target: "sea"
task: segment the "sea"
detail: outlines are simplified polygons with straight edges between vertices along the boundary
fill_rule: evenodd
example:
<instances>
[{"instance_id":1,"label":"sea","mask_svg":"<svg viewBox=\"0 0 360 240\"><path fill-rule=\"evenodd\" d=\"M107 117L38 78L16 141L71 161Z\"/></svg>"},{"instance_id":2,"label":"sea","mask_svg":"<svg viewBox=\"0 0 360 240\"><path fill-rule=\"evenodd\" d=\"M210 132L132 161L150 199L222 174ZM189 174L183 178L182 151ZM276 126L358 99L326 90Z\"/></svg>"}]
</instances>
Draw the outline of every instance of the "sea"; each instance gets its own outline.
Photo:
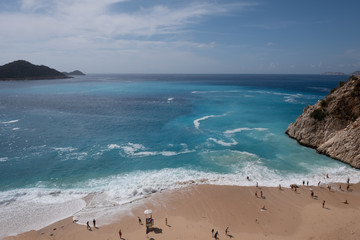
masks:
<instances>
[{"instance_id":1,"label":"sea","mask_svg":"<svg viewBox=\"0 0 360 240\"><path fill-rule=\"evenodd\" d=\"M296 119L307 105L316 103L341 81L346 81L349 76L310 75L204 74L91 74L70 79L56 80L0 81L0 238L43 227L69 216L74 216L82 225L96 217L99 226L109 223L129 208L129 202L141 199L157 192L185 187L194 184L203 184L255 186L256 182L261 186L288 186L293 183L301 184L304 179L314 186L319 182L346 182L348 176L352 184L360 180L360 171L340 162L319 154L313 149L302 146L285 134L288 125Z\"/></svg>"}]
</instances>

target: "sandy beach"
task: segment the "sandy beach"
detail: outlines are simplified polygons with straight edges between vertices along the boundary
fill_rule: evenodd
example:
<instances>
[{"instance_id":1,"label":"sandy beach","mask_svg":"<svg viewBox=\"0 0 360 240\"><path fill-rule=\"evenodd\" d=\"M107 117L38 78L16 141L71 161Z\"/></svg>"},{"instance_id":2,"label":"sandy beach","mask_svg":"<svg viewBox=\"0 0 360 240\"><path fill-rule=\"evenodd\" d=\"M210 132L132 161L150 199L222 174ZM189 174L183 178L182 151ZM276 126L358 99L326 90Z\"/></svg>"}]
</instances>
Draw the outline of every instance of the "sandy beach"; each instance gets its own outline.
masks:
<instances>
[{"instance_id":1,"label":"sandy beach","mask_svg":"<svg viewBox=\"0 0 360 240\"><path fill-rule=\"evenodd\" d=\"M120 239L119 230L121 229L123 239L212 239L211 230L218 231L218 239L359 239L360 233L360 184L351 185L348 192L345 183L339 184L332 183L330 191L326 185L320 186L300 186L296 191L286 188L250 187L203 185L194 185L180 189L156 193L144 199L129 204L129 211L118 219L114 219L114 223L106 226L97 221L98 228L93 227L92 218L90 220L91 232L86 226L74 223L72 218L68 218L36 231L27 232L14 237L7 237L6 240L15 239L19 240L50 239L85 239L89 240L102 239ZM138 215L145 223L144 214L144 209L153 209L154 227L151 232L146 235L145 225L138 224ZM314 193L314 197L311 197L310 187ZM228 230L228 235L224 234L227 226ZM322 205L325 199L324 208ZM346 199L348 204L344 203Z\"/></svg>"}]
</instances>

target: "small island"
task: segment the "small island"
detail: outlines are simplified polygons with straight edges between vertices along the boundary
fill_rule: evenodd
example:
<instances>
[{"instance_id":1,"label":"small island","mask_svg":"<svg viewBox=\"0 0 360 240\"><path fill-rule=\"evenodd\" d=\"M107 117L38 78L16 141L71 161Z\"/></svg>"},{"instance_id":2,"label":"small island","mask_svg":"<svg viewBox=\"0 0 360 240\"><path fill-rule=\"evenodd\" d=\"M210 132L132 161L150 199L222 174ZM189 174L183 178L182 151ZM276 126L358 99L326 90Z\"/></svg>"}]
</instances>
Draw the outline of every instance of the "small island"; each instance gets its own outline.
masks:
<instances>
[{"instance_id":1,"label":"small island","mask_svg":"<svg viewBox=\"0 0 360 240\"><path fill-rule=\"evenodd\" d=\"M18 60L13 62L0 66L0 80L33 80L56 79L65 79L70 77L56 70L46 66L42 65L35 65L31 63L24 60Z\"/></svg>"},{"instance_id":2,"label":"small island","mask_svg":"<svg viewBox=\"0 0 360 240\"><path fill-rule=\"evenodd\" d=\"M87 75L82 72L78 70L74 70L76 71L68 72L64 72L62 73L68 76L82 76Z\"/></svg>"}]
</instances>

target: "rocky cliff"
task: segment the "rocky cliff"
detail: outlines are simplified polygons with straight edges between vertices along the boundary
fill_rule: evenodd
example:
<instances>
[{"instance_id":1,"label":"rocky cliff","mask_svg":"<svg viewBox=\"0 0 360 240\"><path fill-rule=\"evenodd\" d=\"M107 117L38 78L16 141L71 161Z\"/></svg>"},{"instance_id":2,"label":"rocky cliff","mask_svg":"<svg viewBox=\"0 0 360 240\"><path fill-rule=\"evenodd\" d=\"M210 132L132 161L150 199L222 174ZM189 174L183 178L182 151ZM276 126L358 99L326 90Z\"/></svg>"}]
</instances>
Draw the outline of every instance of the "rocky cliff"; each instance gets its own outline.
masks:
<instances>
[{"instance_id":1,"label":"rocky cliff","mask_svg":"<svg viewBox=\"0 0 360 240\"><path fill-rule=\"evenodd\" d=\"M318 152L347 163L356 168L360 168L360 77L352 76L345 82L340 82L338 87L332 90L323 100L319 100L315 105L306 107L303 111L302 115L297 118L295 122L290 124L286 132L290 137L295 139L301 144L310 147L315 148Z\"/></svg>"}]
</instances>

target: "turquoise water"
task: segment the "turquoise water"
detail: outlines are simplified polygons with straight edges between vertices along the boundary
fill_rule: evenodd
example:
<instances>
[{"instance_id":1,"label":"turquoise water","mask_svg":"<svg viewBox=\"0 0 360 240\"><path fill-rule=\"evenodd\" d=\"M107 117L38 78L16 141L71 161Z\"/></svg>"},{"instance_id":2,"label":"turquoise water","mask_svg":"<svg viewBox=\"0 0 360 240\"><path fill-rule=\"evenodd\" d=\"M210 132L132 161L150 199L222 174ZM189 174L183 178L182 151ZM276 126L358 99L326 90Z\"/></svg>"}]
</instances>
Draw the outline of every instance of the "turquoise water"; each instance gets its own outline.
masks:
<instances>
[{"instance_id":1,"label":"turquoise water","mask_svg":"<svg viewBox=\"0 0 360 240\"><path fill-rule=\"evenodd\" d=\"M318 154L314 150L300 146L284 134L288 125L300 115L304 107L322 98L340 81L346 80L347 76L295 75L102 75L98 74L64 80L0 82L0 212L2 217L0 224L6 228L0 231L0 237L29 229L38 228L65 217L75 215L82 223L94 217L109 221L111 213L123 210L123 204L157 191L181 187L192 181L199 183L239 185L254 185L257 181L260 185L273 186L300 183L304 178L312 184L325 180L324 174L329 174L332 181L344 182L349 176L352 180L359 179L360 172L344 164ZM92 202L85 203L83 198L92 192ZM252 181L246 180L247 175Z\"/></svg>"}]
</instances>

